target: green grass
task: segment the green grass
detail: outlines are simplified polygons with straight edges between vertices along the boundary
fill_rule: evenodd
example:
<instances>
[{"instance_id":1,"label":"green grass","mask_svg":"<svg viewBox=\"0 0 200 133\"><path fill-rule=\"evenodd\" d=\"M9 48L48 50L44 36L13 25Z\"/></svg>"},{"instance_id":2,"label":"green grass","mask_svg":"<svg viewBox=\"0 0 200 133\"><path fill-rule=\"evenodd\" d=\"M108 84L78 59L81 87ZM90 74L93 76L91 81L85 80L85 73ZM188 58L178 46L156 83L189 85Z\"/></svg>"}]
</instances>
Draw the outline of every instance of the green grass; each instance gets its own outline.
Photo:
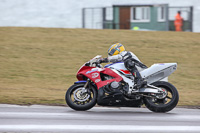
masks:
<instances>
[{"instance_id":1,"label":"green grass","mask_svg":"<svg viewBox=\"0 0 200 133\"><path fill-rule=\"evenodd\" d=\"M75 80L76 82L76 73L80 66L87 61L98 54L102 55L106 58L107 54L107 50L111 44L118 42L122 43L126 48L126 50L134 52L145 65L149 66L153 64L153 63L178 62L178 69L169 78L169 82L176 86L180 94L180 100L179 105L200 105L200 81L200 64L199 60L200 48L200 33L172 32L151 32L123 30L98 30L76 29L46 28L28 28L6 27L0 27L0 103L25 104L65 104L64 98L67 88L72 85Z\"/></svg>"}]
</instances>

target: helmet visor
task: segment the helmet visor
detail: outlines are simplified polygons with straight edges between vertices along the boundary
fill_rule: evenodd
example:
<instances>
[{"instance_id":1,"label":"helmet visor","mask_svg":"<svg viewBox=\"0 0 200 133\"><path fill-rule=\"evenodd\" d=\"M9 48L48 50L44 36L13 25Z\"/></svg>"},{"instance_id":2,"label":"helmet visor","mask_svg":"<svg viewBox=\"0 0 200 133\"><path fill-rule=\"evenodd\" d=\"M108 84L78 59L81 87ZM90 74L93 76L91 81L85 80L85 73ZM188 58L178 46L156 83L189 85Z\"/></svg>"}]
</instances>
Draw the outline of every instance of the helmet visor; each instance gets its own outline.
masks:
<instances>
[{"instance_id":1,"label":"helmet visor","mask_svg":"<svg viewBox=\"0 0 200 133\"><path fill-rule=\"evenodd\" d=\"M115 53L116 49L114 48L107 54L111 56Z\"/></svg>"}]
</instances>

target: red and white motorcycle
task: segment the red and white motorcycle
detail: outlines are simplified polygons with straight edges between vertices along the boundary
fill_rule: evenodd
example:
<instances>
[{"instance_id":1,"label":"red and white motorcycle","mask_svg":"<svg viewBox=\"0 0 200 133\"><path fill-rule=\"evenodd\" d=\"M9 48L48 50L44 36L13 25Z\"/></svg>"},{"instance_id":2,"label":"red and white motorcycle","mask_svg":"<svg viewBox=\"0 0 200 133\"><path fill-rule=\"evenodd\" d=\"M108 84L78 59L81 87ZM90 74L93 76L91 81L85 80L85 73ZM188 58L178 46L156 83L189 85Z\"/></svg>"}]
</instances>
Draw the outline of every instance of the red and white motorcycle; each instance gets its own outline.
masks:
<instances>
[{"instance_id":1,"label":"red and white motorcycle","mask_svg":"<svg viewBox=\"0 0 200 133\"><path fill-rule=\"evenodd\" d=\"M100 56L96 56L88 62L81 67L77 73L77 77L78 81L67 90L65 98L66 102L68 106L75 110L86 110L90 109L96 104L103 106L126 107L140 107L144 104L150 110L154 112L167 112L173 109L177 104L179 100L179 95L177 89L173 85L168 82L162 80L167 77L177 69L177 63L170 63L154 64L150 67L140 72L143 79L147 81L147 85L142 88L138 89L134 89L135 87L134 77L125 67L123 62L118 62L106 65L103 67L99 62Z\"/></svg>"}]
</instances>

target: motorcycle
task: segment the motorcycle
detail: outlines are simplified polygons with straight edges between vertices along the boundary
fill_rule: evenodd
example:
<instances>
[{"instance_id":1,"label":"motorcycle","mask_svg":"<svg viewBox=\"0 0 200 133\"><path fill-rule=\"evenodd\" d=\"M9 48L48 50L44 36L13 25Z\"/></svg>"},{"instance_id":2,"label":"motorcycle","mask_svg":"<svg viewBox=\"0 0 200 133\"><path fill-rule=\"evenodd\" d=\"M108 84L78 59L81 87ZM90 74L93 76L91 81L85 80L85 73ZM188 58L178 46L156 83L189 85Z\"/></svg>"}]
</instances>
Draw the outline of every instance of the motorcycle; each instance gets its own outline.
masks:
<instances>
[{"instance_id":1,"label":"motorcycle","mask_svg":"<svg viewBox=\"0 0 200 133\"><path fill-rule=\"evenodd\" d=\"M179 95L177 89L170 83L162 80L172 74L177 68L177 63L164 63L154 64L148 68L144 69L140 73L143 79L147 81L147 85L144 86L138 89L135 89L136 84L134 81L134 77L131 72L126 69L123 62L117 62L110 64L108 64L103 67L99 61L102 57L98 55L85 64L79 69L77 73L77 77L78 81L73 84L67 91L65 97L66 102L68 106L75 110L80 111L89 110L97 104L101 106L126 107L140 107L144 104L148 109L154 112L167 112L175 108L179 100Z\"/></svg>"}]
</instances>

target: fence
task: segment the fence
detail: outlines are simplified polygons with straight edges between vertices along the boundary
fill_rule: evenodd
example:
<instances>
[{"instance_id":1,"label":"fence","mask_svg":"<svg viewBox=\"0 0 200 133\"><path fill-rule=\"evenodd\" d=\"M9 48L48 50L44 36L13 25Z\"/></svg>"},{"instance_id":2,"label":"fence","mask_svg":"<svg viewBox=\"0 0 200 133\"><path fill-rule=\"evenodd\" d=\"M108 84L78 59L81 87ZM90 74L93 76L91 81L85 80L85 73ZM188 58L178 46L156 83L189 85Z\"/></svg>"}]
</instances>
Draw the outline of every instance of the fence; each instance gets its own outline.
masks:
<instances>
[{"instance_id":1,"label":"fence","mask_svg":"<svg viewBox=\"0 0 200 133\"><path fill-rule=\"evenodd\" d=\"M83 8L82 11L83 20L82 21L83 28L96 29L104 29L106 25L105 26L105 22L110 21L112 24L113 16L113 8L111 7L106 7L102 8Z\"/></svg>"},{"instance_id":2,"label":"fence","mask_svg":"<svg viewBox=\"0 0 200 133\"><path fill-rule=\"evenodd\" d=\"M122 25L127 26L122 23L113 23L113 8L111 7L105 7L101 8L83 8L82 11L82 26L83 28L94 29L114 29L119 26ZM192 31L193 15L193 7L168 7L169 19L169 30L173 31L175 30L174 23L175 16L177 13L177 11L181 11L181 16L182 16L184 20L183 27L183 31Z\"/></svg>"}]
</instances>

